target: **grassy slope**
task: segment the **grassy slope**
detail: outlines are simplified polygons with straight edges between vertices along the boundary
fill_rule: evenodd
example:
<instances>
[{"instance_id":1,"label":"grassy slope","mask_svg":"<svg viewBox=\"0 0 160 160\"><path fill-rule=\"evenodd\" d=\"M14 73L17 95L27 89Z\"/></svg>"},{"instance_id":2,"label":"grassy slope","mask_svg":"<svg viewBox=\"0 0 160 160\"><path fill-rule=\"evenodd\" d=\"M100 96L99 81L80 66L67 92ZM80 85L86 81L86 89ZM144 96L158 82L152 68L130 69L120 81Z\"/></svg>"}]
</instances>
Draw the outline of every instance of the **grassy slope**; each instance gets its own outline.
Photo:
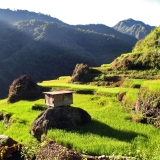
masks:
<instances>
[{"instance_id":1,"label":"grassy slope","mask_svg":"<svg viewBox=\"0 0 160 160\"><path fill-rule=\"evenodd\" d=\"M35 118L36 118L39 113L40 115L40 111L35 111L31 110L31 108L36 102L36 104L42 101L43 100L33 101L20 101L16 103L12 104L8 104L6 99L0 101L0 113L6 114L10 114L12 115L10 120L9 121L5 120L3 121L4 125L4 127L0 133L0 134L4 134L9 136L18 141L18 142L22 142L24 144L29 144L30 142L31 141L35 139L29 134L30 128L30 126ZM1 126L2 124L2 123L0 124Z\"/></svg>"},{"instance_id":2,"label":"grassy slope","mask_svg":"<svg viewBox=\"0 0 160 160\"><path fill-rule=\"evenodd\" d=\"M151 69L156 71L157 73L159 68L160 69L160 31L160 26L158 27L157 27L149 34L143 39L138 41L132 51L132 53L127 54L123 54L117 58L112 62L112 68L117 69L127 69L125 64L126 60L130 61L131 64L128 69L133 69L142 70Z\"/></svg>"},{"instance_id":3,"label":"grassy slope","mask_svg":"<svg viewBox=\"0 0 160 160\"><path fill-rule=\"evenodd\" d=\"M131 114L124 112L124 109L121 105L116 98L117 94L123 91L127 91L127 97L129 102L135 102L138 93L138 89L126 88L106 88L91 86L87 86L97 92L93 95L89 94L88 95L82 94L74 94L74 101L73 106L83 108L91 115L92 119L92 123L82 127L65 130L55 129L48 132L46 139L53 139L60 143L61 143L78 151L86 154L97 155L113 155L111 154L120 155L131 155L141 157L146 157L150 159L153 157L158 156L159 150L157 150L159 147L160 136L159 138L160 131L152 126L138 123L130 122ZM0 101L0 112L12 114L10 125L4 125L0 122L0 134L5 134L11 137L20 142L27 144L31 143L33 141L37 143L35 139L29 133L30 126L34 120L40 112L31 110L31 106L35 104L44 104L44 98L36 101L22 101L12 104L7 104L6 99ZM41 83L41 85L48 86L62 86L61 89L67 87L72 87L69 89L81 89L85 90L86 85L71 85L64 82L69 79L64 77L58 80L48 81ZM142 81L132 79L128 82L129 83L125 82L125 87L131 85L131 80L133 84L141 83L142 85ZM146 83L150 84L148 80Z\"/></svg>"}]
</instances>

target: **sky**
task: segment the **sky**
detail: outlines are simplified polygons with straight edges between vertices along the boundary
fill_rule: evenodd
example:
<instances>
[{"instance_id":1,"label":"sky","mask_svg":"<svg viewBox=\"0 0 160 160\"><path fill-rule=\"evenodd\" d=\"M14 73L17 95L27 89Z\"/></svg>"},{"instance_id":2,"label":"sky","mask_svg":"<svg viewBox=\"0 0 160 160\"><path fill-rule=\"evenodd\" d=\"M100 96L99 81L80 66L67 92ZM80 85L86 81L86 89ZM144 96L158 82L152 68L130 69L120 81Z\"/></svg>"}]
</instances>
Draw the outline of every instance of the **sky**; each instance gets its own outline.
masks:
<instances>
[{"instance_id":1,"label":"sky","mask_svg":"<svg viewBox=\"0 0 160 160\"><path fill-rule=\"evenodd\" d=\"M130 18L141 21L152 26L159 26L160 24L159 18L160 12L160 0L0 0L0 8L4 9L8 8L12 10L26 10L49 15L52 17L57 18L62 21L66 23L74 25L79 24L103 24L112 27L118 23L119 21L124 20Z\"/></svg>"}]
</instances>

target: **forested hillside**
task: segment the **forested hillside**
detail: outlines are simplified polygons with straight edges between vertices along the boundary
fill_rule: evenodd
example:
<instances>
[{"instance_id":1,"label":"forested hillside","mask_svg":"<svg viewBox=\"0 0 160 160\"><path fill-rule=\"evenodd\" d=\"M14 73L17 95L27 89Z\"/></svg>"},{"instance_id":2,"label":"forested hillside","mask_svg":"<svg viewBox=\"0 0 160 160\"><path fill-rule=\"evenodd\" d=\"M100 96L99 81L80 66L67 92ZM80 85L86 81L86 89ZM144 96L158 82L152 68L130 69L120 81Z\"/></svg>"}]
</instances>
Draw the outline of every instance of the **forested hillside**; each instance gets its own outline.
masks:
<instances>
[{"instance_id":1,"label":"forested hillside","mask_svg":"<svg viewBox=\"0 0 160 160\"><path fill-rule=\"evenodd\" d=\"M109 27L105 25L101 24L97 24L81 25L70 25L54 17L52 17L49 15L45 15L40 13L30 12L26 10L16 10L4 9L0 9L0 20L4 21L10 24L15 24L21 21L32 20L34 19L47 22L53 22L59 25L77 29L86 30L99 33L110 35L113 35L132 44L133 45L136 43L137 39L132 36L124 34L118 31L117 31L111 27Z\"/></svg>"},{"instance_id":2,"label":"forested hillside","mask_svg":"<svg viewBox=\"0 0 160 160\"><path fill-rule=\"evenodd\" d=\"M86 63L91 66L97 66L103 63L107 63L112 61L116 57L122 53L128 52L132 49L132 45L123 40L112 35L106 35L98 33L87 31L77 30L63 26L57 24L52 22L47 22L35 20L28 21L22 21L18 23L13 27L4 22L1 22L0 35L0 42L2 46L0 50L1 62L1 66L0 70L2 79L1 80L2 89L5 85L5 96L7 93L8 87L6 88L13 80L15 78L23 74L26 74L32 77L36 81L40 81L46 79L52 79L57 77L61 75L69 75L71 74L76 63Z\"/></svg>"},{"instance_id":3,"label":"forested hillside","mask_svg":"<svg viewBox=\"0 0 160 160\"><path fill-rule=\"evenodd\" d=\"M83 30L86 30L99 33L104 34L111 35L115 35L113 36L118 37L123 40L124 40L133 45L137 42L137 38L134 37L120 32L112 28L102 24L91 24L87 25L76 25L72 27L75 28Z\"/></svg>"},{"instance_id":4,"label":"forested hillside","mask_svg":"<svg viewBox=\"0 0 160 160\"><path fill-rule=\"evenodd\" d=\"M140 40L141 39L142 39L151 32L151 29L152 31L155 27L156 26L151 26L144 23L143 22L134 20L130 18L130 19L123 20L119 22L114 26L112 27L116 30L123 33L133 36Z\"/></svg>"},{"instance_id":5,"label":"forested hillside","mask_svg":"<svg viewBox=\"0 0 160 160\"><path fill-rule=\"evenodd\" d=\"M100 25L76 26L72 26L65 23L55 18L43 14L19 10L12 11L8 9L0 9L0 52L0 85L1 89L0 93L0 97L6 97L8 93L9 86L13 80L23 74L28 74L27 75L32 77L36 82L49 79L54 79L62 75L71 75L74 68L77 63L85 63L91 66L98 66L104 63L109 63L122 53L126 53L131 51L133 47L136 42L136 38L131 38L127 35L118 32L106 26Z\"/></svg>"}]
</instances>

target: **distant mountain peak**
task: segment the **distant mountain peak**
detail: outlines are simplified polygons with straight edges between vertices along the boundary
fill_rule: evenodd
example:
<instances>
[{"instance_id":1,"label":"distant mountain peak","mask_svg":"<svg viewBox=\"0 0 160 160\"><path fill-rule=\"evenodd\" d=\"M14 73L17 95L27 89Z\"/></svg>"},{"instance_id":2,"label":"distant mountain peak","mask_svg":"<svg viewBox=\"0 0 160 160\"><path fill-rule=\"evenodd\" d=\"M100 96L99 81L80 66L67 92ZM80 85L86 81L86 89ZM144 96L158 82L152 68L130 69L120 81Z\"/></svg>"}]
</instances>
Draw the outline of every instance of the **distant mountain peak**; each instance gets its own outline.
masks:
<instances>
[{"instance_id":1,"label":"distant mountain peak","mask_svg":"<svg viewBox=\"0 0 160 160\"><path fill-rule=\"evenodd\" d=\"M116 30L122 33L123 33L136 37L138 39L142 39L151 32L151 29L152 31L155 27L156 26L151 26L147 24L144 23L144 22L132 19L133 18L130 18L123 20L119 22L114 26L112 27Z\"/></svg>"},{"instance_id":2,"label":"distant mountain peak","mask_svg":"<svg viewBox=\"0 0 160 160\"><path fill-rule=\"evenodd\" d=\"M129 18L124 21L136 21L134 19L130 18Z\"/></svg>"}]
</instances>

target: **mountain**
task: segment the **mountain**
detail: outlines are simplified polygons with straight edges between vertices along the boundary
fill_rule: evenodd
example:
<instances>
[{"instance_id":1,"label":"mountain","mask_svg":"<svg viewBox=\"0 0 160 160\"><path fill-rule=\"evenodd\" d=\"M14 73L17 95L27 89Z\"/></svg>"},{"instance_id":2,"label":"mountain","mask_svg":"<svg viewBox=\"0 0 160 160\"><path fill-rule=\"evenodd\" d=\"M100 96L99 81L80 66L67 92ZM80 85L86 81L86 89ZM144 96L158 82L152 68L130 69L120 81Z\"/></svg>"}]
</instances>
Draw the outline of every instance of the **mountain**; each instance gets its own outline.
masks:
<instances>
[{"instance_id":1,"label":"mountain","mask_svg":"<svg viewBox=\"0 0 160 160\"><path fill-rule=\"evenodd\" d=\"M138 41L133 49L131 53L121 55L112 62L112 68L120 70L121 69L134 69L138 70L153 69L154 69L156 73L160 68L160 26L152 30L150 34L149 34L143 39Z\"/></svg>"},{"instance_id":2,"label":"mountain","mask_svg":"<svg viewBox=\"0 0 160 160\"><path fill-rule=\"evenodd\" d=\"M43 21L35 20L23 21L17 22L14 26L2 21L0 23L0 58L0 84L1 90L0 97L7 97L8 87L14 79L22 75L26 75L30 76L37 82L44 80L57 78L62 75L71 75L74 68L77 63L84 63L90 66L98 66L103 63L110 63L114 58L118 56L122 53L131 51L133 46L129 43L119 38L112 35L103 34L95 32L91 32L86 30L80 30L72 28L52 22Z\"/></svg>"},{"instance_id":3,"label":"mountain","mask_svg":"<svg viewBox=\"0 0 160 160\"><path fill-rule=\"evenodd\" d=\"M14 24L21 21L30 20L34 19L47 22L53 22L57 24L62 26L66 26L72 28L85 30L92 31L99 33L110 35L113 35L122 39L132 44L133 45L136 43L137 39L132 37L132 36L127 35L117 31L112 28L102 24L98 24L80 25L70 25L66 23L65 23L60 20L56 18L54 18L49 15L45 15L41 13L30 12L26 10L16 10L4 9L0 9L0 20L4 21L10 24Z\"/></svg>"},{"instance_id":4,"label":"mountain","mask_svg":"<svg viewBox=\"0 0 160 160\"><path fill-rule=\"evenodd\" d=\"M20 21L29 20L35 19L38 20L49 22L54 22L60 25L68 25L68 24L63 22L56 18L54 18L49 15L44 15L46 14L32 12L25 10L16 10L4 9L0 9L0 20L3 21L4 21L10 24L14 24Z\"/></svg>"},{"instance_id":5,"label":"mountain","mask_svg":"<svg viewBox=\"0 0 160 160\"><path fill-rule=\"evenodd\" d=\"M17 49L18 50L27 45L27 44L32 45L32 49L34 43L32 44L29 43L30 41L39 42L49 45L50 45L55 48L58 48L62 50L68 51L80 56L87 56L96 58L96 61L97 65L103 63L107 63L112 61L114 56L115 57L121 53L125 52L129 52L132 48L131 44L113 35L100 34L100 33L81 30L77 30L64 26L62 26L52 22L47 22L35 20L32 20L28 21L23 21L19 22L13 27L5 25L3 30L3 28L2 27L1 37L3 36L2 41L1 41L4 48L4 52L0 52L0 55L3 59L3 57L7 57L15 53L16 50L12 49ZM11 45L10 41L12 41L13 39L14 48L12 47L11 51L6 53L5 51L5 44ZM37 47L38 51L40 50ZM16 39L17 37L17 41L15 41ZM104 60L104 56L106 57ZM16 48L19 47L21 48Z\"/></svg>"},{"instance_id":6,"label":"mountain","mask_svg":"<svg viewBox=\"0 0 160 160\"><path fill-rule=\"evenodd\" d=\"M119 22L114 26L112 27L116 30L123 33L133 36L140 40L141 39L142 39L151 32L151 29L152 31L155 27L156 26L151 26L144 23L143 22L134 20L130 18L130 19L123 20Z\"/></svg>"},{"instance_id":7,"label":"mountain","mask_svg":"<svg viewBox=\"0 0 160 160\"><path fill-rule=\"evenodd\" d=\"M112 28L102 24L91 24L87 25L77 25L71 26L74 28L83 30L87 30L87 31L99 33L108 35L112 35L116 37L118 37L123 40L133 45L136 45L134 44L138 41L137 40L135 37L128 35L127 35L116 30Z\"/></svg>"},{"instance_id":8,"label":"mountain","mask_svg":"<svg viewBox=\"0 0 160 160\"><path fill-rule=\"evenodd\" d=\"M131 51L137 40L137 39L131 36L123 34L107 26L103 25L70 25L50 16L39 13L31 12L24 10L18 10L0 9L0 70L0 97L7 97L8 89L9 86L14 79L22 75L27 75L33 78L33 80L37 82L49 79L53 79L57 78L62 75L71 75L74 68L77 63L82 63L87 64L90 66L98 66L104 63L110 63L118 56L122 53L127 53Z\"/></svg>"}]
</instances>

